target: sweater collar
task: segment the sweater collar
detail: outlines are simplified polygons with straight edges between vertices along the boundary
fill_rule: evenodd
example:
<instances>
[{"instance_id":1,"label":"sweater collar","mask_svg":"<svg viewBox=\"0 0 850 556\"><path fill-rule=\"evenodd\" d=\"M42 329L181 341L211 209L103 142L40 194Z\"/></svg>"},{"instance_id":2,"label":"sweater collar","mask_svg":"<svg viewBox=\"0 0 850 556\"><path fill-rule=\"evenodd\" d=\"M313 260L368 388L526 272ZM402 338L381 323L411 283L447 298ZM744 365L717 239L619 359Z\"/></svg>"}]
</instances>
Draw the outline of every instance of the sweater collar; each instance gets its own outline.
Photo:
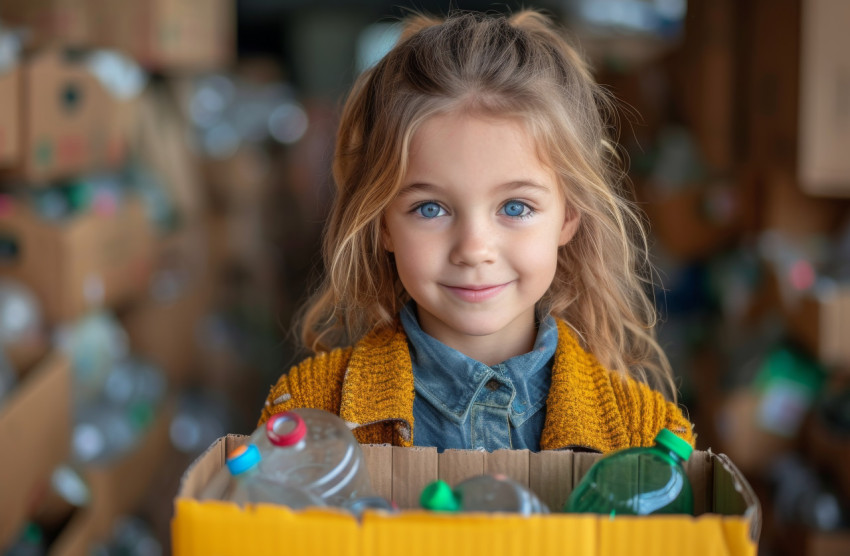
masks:
<instances>
[{"instance_id":1,"label":"sweater collar","mask_svg":"<svg viewBox=\"0 0 850 556\"><path fill-rule=\"evenodd\" d=\"M557 319L558 343L553 364L551 384L546 404L547 412L540 445L542 450L576 448L605 452L627 444L627 439L623 438L623 418L615 404L603 402L603 392L610 392L610 374L599 363L593 355L584 350L567 324L562 319ZM407 338L401 324L397 321L390 325L375 329L358 342L354 348L343 381L340 415L352 429L381 422L391 422L403 446L411 446L413 439L413 416L414 380ZM609 444L601 445L597 438L610 438ZM586 429L593 422L594 430Z\"/></svg>"},{"instance_id":2,"label":"sweater collar","mask_svg":"<svg viewBox=\"0 0 850 556\"><path fill-rule=\"evenodd\" d=\"M412 446L414 382L407 340L401 325L397 321L391 325L377 328L368 334L355 345L343 380L340 411L340 416L352 429L380 422L392 421L403 446Z\"/></svg>"}]
</instances>

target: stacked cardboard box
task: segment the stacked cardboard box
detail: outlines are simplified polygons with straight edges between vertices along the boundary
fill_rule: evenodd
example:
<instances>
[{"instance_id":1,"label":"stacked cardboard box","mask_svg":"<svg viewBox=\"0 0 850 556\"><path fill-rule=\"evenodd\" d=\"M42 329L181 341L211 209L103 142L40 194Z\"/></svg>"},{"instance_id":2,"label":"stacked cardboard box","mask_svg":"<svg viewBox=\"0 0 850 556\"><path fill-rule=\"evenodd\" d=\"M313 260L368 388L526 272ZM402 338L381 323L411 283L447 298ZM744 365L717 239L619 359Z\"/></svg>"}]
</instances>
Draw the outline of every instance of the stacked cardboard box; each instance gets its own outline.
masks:
<instances>
[{"instance_id":1,"label":"stacked cardboard box","mask_svg":"<svg viewBox=\"0 0 850 556\"><path fill-rule=\"evenodd\" d=\"M54 467L60 463L68 456L70 444L71 408L69 393L71 386L71 373L68 361L57 353L51 352L43 357L33 368L27 369L20 378L19 385L0 407L0 444L4 445L5 455L0 462L0 491L2 495L0 506L0 547L5 547L13 538L46 488L45 481Z\"/></svg>"}]
</instances>

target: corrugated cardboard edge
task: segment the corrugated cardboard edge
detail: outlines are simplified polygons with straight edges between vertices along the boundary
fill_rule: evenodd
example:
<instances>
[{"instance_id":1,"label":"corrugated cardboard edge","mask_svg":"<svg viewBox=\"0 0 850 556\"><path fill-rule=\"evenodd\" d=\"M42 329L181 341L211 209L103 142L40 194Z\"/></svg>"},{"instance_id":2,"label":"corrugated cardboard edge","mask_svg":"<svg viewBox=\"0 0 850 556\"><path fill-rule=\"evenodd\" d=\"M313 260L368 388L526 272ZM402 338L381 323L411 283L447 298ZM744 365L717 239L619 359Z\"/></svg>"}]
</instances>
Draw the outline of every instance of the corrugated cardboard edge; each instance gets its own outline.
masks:
<instances>
[{"instance_id":1,"label":"corrugated cardboard edge","mask_svg":"<svg viewBox=\"0 0 850 556\"><path fill-rule=\"evenodd\" d=\"M228 437L242 435L227 435L229 436L219 438L194 460L184 472L181 478L178 489L177 498L191 498L197 495L204 484L210 480L217 469L221 468L225 462L225 444Z\"/></svg>"},{"instance_id":2,"label":"corrugated cardboard edge","mask_svg":"<svg viewBox=\"0 0 850 556\"><path fill-rule=\"evenodd\" d=\"M762 511L760 501L749 483L727 455L722 454L714 454L714 480L715 484L712 508L715 513L720 513L724 515L742 515L750 521L750 539L758 545L762 526ZM737 500L733 497L720 498L725 493L731 492L723 486L728 485L741 495ZM741 508L740 501L744 502L745 506Z\"/></svg>"}]
</instances>

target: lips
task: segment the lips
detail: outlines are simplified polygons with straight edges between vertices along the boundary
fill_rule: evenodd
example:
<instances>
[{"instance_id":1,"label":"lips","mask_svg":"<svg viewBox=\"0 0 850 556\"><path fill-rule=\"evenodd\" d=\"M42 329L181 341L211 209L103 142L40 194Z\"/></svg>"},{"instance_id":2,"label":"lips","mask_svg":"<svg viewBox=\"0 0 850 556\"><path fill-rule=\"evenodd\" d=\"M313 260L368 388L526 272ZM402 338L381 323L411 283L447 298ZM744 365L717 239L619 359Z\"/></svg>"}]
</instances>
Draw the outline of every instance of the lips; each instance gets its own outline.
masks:
<instances>
[{"instance_id":1,"label":"lips","mask_svg":"<svg viewBox=\"0 0 850 556\"><path fill-rule=\"evenodd\" d=\"M458 298L464 301L475 303L485 301L493 298L503 291L511 282L495 285L482 285L444 286L445 289Z\"/></svg>"}]
</instances>

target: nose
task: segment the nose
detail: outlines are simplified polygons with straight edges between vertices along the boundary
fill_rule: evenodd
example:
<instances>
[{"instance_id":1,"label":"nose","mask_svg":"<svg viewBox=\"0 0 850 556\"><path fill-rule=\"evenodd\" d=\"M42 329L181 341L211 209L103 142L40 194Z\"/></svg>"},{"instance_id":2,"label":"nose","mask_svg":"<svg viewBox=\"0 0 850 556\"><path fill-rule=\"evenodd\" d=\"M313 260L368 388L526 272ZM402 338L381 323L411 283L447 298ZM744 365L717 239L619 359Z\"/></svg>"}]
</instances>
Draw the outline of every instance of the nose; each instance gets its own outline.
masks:
<instances>
[{"instance_id":1,"label":"nose","mask_svg":"<svg viewBox=\"0 0 850 556\"><path fill-rule=\"evenodd\" d=\"M494 230L486 218L469 218L458 222L454 234L455 235L450 256L450 262L455 265L468 266L476 266L481 264L490 263L495 260L497 238Z\"/></svg>"}]
</instances>

